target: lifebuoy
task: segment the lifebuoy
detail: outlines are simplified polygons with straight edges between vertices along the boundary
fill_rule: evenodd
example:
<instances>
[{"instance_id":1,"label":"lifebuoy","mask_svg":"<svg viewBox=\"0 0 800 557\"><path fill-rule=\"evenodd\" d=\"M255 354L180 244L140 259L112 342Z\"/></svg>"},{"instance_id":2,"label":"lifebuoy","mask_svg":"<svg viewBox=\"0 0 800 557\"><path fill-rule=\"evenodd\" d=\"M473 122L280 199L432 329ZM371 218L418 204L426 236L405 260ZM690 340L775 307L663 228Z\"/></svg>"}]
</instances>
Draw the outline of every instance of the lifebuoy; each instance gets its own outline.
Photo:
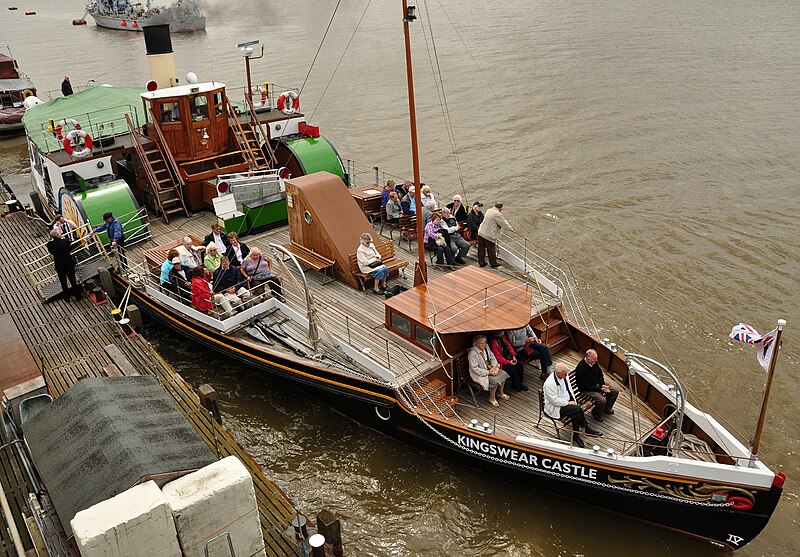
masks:
<instances>
[{"instance_id":1,"label":"lifebuoy","mask_svg":"<svg viewBox=\"0 0 800 557\"><path fill-rule=\"evenodd\" d=\"M71 118L68 118L60 120L55 128L56 133L58 141L63 141L64 137L63 132L64 126L68 125L72 126L72 131L77 130L81 130L81 126L79 122Z\"/></svg>"},{"instance_id":2,"label":"lifebuoy","mask_svg":"<svg viewBox=\"0 0 800 557\"><path fill-rule=\"evenodd\" d=\"M63 140L63 150L69 155L74 158L84 158L90 156L92 152L92 140L91 136L81 129L72 129ZM78 138L82 138L84 141L84 148L76 152L73 148L72 145Z\"/></svg>"},{"instance_id":3,"label":"lifebuoy","mask_svg":"<svg viewBox=\"0 0 800 557\"><path fill-rule=\"evenodd\" d=\"M285 114L292 114L297 112L300 106L300 102L298 93L294 91L285 91L278 97L277 104L278 109Z\"/></svg>"},{"instance_id":4,"label":"lifebuoy","mask_svg":"<svg viewBox=\"0 0 800 557\"><path fill-rule=\"evenodd\" d=\"M27 89L23 91L23 97L22 95L23 100L29 97L34 96L34 94L33 90L29 89Z\"/></svg>"},{"instance_id":5,"label":"lifebuoy","mask_svg":"<svg viewBox=\"0 0 800 557\"><path fill-rule=\"evenodd\" d=\"M729 496L726 502L732 503L732 508L736 510L747 510L751 509L754 505L753 501L748 498L740 496Z\"/></svg>"}]
</instances>

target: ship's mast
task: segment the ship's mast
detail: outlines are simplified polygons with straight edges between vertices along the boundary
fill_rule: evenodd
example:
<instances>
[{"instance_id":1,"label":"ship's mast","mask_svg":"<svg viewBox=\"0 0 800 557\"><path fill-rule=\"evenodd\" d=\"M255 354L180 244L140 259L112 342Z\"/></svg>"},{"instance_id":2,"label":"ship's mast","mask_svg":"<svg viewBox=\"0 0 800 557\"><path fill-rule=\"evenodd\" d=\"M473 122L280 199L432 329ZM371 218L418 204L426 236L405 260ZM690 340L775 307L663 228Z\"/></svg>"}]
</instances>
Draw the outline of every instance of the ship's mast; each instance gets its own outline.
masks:
<instances>
[{"instance_id":1,"label":"ship's mast","mask_svg":"<svg viewBox=\"0 0 800 557\"><path fill-rule=\"evenodd\" d=\"M421 215L422 215L419 161L414 92L410 41L409 22L416 20L415 6L408 6L407 0L402 0L404 29L408 92L411 143L415 193L415 203L417 236L418 264L415 271L414 284L416 286L427 282L427 270L425 258L423 232Z\"/></svg>"}]
</instances>

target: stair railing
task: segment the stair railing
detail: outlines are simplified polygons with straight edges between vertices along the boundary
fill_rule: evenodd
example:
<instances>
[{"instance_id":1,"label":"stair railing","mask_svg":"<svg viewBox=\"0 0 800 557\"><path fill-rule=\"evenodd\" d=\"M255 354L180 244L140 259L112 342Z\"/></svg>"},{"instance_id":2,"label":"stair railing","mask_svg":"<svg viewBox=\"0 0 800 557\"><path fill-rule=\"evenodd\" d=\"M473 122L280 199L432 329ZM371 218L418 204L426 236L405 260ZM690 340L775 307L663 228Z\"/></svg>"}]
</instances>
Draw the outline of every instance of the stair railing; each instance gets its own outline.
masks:
<instances>
[{"instance_id":1,"label":"stair railing","mask_svg":"<svg viewBox=\"0 0 800 557\"><path fill-rule=\"evenodd\" d=\"M129 115L127 113L125 117L135 143L136 149L141 161L147 175L149 184L158 203L159 209L161 208L160 199L158 193L158 181L147 157L142 142L141 144L139 133L131 120Z\"/></svg>"},{"instance_id":2,"label":"stair railing","mask_svg":"<svg viewBox=\"0 0 800 557\"><path fill-rule=\"evenodd\" d=\"M249 142L245 136L244 131L232 104L229 99L226 98L229 114L233 120L235 129L233 134L235 135L240 148L245 154L252 171L258 169L258 163ZM239 135L237 137L236 135L237 130Z\"/></svg>"},{"instance_id":3,"label":"stair railing","mask_svg":"<svg viewBox=\"0 0 800 557\"><path fill-rule=\"evenodd\" d=\"M268 134L264 128L262 123L258 120L252 100L249 96L245 96L246 101L248 106L253 125L258 131L258 133L261 137L261 141L266 145L270 155L270 167L276 167L277 161L275 153L270 142Z\"/></svg>"},{"instance_id":4,"label":"stair railing","mask_svg":"<svg viewBox=\"0 0 800 557\"><path fill-rule=\"evenodd\" d=\"M172 176L175 184L180 187L182 192L185 187L185 183L179 170L179 168L160 127L158 123L156 114L152 107L149 108L152 119L152 123L158 138L158 145L161 150L166 156L166 165Z\"/></svg>"}]
</instances>

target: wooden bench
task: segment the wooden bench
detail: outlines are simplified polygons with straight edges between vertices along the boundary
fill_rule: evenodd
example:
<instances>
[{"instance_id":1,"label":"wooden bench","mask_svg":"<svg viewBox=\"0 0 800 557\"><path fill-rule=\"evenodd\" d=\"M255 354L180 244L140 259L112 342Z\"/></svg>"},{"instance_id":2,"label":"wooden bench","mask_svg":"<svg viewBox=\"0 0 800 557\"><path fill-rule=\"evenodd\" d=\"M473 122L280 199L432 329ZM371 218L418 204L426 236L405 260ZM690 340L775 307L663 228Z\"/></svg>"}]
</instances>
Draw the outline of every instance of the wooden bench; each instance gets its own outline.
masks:
<instances>
[{"instance_id":1,"label":"wooden bench","mask_svg":"<svg viewBox=\"0 0 800 557\"><path fill-rule=\"evenodd\" d=\"M395 271L399 271L405 279L405 269L408 265L408 260L400 259L396 256L394 243L389 241L384 241L375 246L384 264L388 268L390 275ZM349 254L350 270L359 283L360 290L366 290L366 282L373 279L369 274L361 272L358 263L357 254Z\"/></svg>"},{"instance_id":2,"label":"wooden bench","mask_svg":"<svg viewBox=\"0 0 800 557\"><path fill-rule=\"evenodd\" d=\"M469 391L475 406L477 407L476 393L484 391L481 385L472 379L469 370L468 351L464 351L454 357L453 362L454 368L454 372L459 379L459 386L455 394L458 394L462 388L466 386Z\"/></svg>"},{"instance_id":3,"label":"wooden bench","mask_svg":"<svg viewBox=\"0 0 800 557\"><path fill-rule=\"evenodd\" d=\"M381 218L382 209L381 202L381 196L376 196L378 197L363 199L362 210L369 220L371 224Z\"/></svg>"},{"instance_id":4,"label":"wooden bench","mask_svg":"<svg viewBox=\"0 0 800 557\"><path fill-rule=\"evenodd\" d=\"M171 241L145 250L145 259L150 273L155 273L158 277L160 274L161 265L166 261L166 255L169 250L178 247L182 245L183 237ZM202 245L202 240L192 235L189 235L194 245Z\"/></svg>"},{"instance_id":5,"label":"wooden bench","mask_svg":"<svg viewBox=\"0 0 800 557\"><path fill-rule=\"evenodd\" d=\"M574 371L570 371L567 377L571 387L576 396L576 402L581 408L584 413L593 409L595 404L595 400L585 394L581 393L577 388L576 380ZM560 441L560 430L557 421L564 425L569 421L567 417L561 418L555 418L545 413L544 409L545 404L543 388L538 391L539 399L539 416L537 420L536 427L538 427L543 416L547 416L551 420L556 431L556 436Z\"/></svg>"},{"instance_id":6,"label":"wooden bench","mask_svg":"<svg viewBox=\"0 0 800 557\"><path fill-rule=\"evenodd\" d=\"M417 238L416 221L416 216L412 214L401 214L399 221L399 229L400 233L398 243L399 245L404 240L408 241L409 247L409 251L412 251L412 242L416 242Z\"/></svg>"},{"instance_id":7,"label":"wooden bench","mask_svg":"<svg viewBox=\"0 0 800 557\"><path fill-rule=\"evenodd\" d=\"M315 252L312 250L294 242L283 244L284 249L289 252L303 265L323 275L323 285L335 280L332 272L336 262Z\"/></svg>"}]
</instances>

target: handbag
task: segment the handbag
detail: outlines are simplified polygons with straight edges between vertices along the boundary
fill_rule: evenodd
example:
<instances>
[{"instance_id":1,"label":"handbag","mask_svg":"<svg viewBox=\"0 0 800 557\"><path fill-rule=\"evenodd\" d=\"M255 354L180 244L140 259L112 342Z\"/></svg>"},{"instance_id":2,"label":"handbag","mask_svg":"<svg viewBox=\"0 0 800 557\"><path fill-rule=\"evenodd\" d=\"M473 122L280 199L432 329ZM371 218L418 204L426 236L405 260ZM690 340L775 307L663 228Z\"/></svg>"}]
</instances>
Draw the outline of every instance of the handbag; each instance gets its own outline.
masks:
<instances>
[{"instance_id":1,"label":"handbag","mask_svg":"<svg viewBox=\"0 0 800 557\"><path fill-rule=\"evenodd\" d=\"M370 263L368 263L368 267L373 268L373 269L383 265L383 262L381 260L377 260Z\"/></svg>"},{"instance_id":2,"label":"handbag","mask_svg":"<svg viewBox=\"0 0 800 557\"><path fill-rule=\"evenodd\" d=\"M444 247L446 244L445 240L442 234L438 232L436 237L435 242L437 246Z\"/></svg>"},{"instance_id":3,"label":"handbag","mask_svg":"<svg viewBox=\"0 0 800 557\"><path fill-rule=\"evenodd\" d=\"M269 271L259 273L257 272L260 266L261 261L260 259L255 270L256 271L251 277L251 279L262 282L267 281L275 275Z\"/></svg>"}]
</instances>

